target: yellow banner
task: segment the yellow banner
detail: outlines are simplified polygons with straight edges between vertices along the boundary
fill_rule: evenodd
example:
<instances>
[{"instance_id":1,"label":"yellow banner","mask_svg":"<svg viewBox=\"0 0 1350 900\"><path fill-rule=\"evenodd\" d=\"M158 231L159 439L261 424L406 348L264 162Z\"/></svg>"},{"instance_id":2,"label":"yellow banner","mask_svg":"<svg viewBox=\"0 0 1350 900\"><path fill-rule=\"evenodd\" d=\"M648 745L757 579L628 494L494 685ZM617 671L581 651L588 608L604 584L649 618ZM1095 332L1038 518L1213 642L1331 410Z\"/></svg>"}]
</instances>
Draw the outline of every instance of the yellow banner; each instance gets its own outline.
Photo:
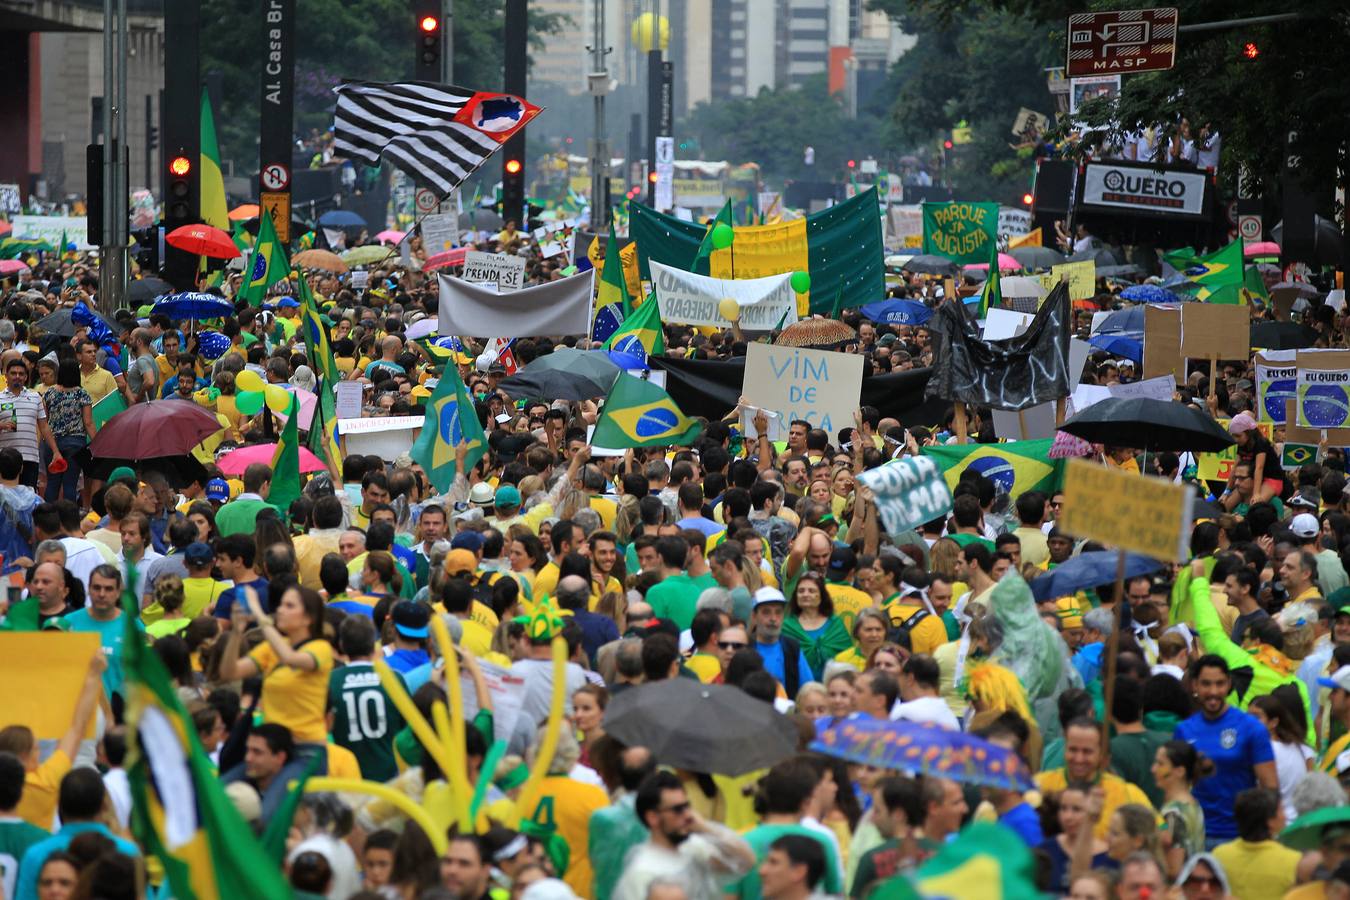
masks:
<instances>
[{"instance_id":1,"label":"yellow banner","mask_svg":"<svg viewBox=\"0 0 1350 900\"><path fill-rule=\"evenodd\" d=\"M23 724L30 728L38 739L60 739L70 727L74 711L91 659L100 646L99 635L90 632L0 632L0 682L5 685L4 719L7 724ZM87 737L93 737L95 723L91 720Z\"/></svg>"},{"instance_id":2,"label":"yellow banner","mask_svg":"<svg viewBox=\"0 0 1350 900\"><path fill-rule=\"evenodd\" d=\"M726 249L713 251L710 261L710 275L715 278L734 279L749 279L800 271L809 271L809 258L805 218L770 225L735 227L733 244ZM797 294L797 311L799 318L809 314L809 293Z\"/></svg>"},{"instance_id":3,"label":"yellow banner","mask_svg":"<svg viewBox=\"0 0 1350 900\"><path fill-rule=\"evenodd\" d=\"M624 274L625 284L630 297L640 299L642 295L638 261L637 246L635 241L620 249L620 258ZM597 282L603 274L604 255L600 248L599 238L594 238L587 251L587 255L597 273Z\"/></svg>"},{"instance_id":4,"label":"yellow banner","mask_svg":"<svg viewBox=\"0 0 1350 900\"><path fill-rule=\"evenodd\" d=\"M1012 249L1022 247L1041 247L1043 243L1042 230L1041 226L1026 234L1009 237L1008 249Z\"/></svg>"},{"instance_id":5,"label":"yellow banner","mask_svg":"<svg viewBox=\"0 0 1350 900\"><path fill-rule=\"evenodd\" d=\"M1154 477L1138 475L1072 458L1065 466L1064 491L1065 499L1056 525L1070 535L1100 541L1113 547L1166 560L1184 561L1190 532L1190 488Z\"/></svg>"},{"instance_id":6,"label":"yellow banner","mask_svg":"<svg viewBox=\"0 0 1350 900\"><path fill-rule=\"evenodd\" d=\"M1081 300L1090 299L1095 296L1095 262L1091 260L1054 265L1049 273L1040 275L1041 284L1047 293L1064 279L1069 281L1070 300Z\"/></svg>"},{"instance_id":7,"label":"yellow banner","mask_svg":"<svg viewBox=\"0 0 1350 900\"><path fill-rule=\"evenodd\" d=\"M1237 458L1236 446L1230 446L1224 452L1196 453L1197 478L1206 481L1226 481ZM1268 441L1273 439L1273 422L1258 422L1257 429ZM1230 420L1225 418L1215 420L1226 431Z\"/></svg>"}]
</instances>

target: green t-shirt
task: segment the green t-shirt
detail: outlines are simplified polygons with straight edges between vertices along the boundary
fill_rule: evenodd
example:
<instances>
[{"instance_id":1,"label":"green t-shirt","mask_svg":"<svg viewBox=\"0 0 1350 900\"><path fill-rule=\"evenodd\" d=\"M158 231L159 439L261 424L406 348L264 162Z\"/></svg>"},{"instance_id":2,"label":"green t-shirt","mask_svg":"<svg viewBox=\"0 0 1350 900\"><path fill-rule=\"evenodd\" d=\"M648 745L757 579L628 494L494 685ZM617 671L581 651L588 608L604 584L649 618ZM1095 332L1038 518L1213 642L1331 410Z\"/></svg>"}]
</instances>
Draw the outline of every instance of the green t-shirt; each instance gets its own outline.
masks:
<instances>
[{"instance_id":1,"label":"green t-shirt","mask_svg":"<svg viewBox=\"0 0 1350 900\"><path fill-rule=\"evenodd\" d=\"M748 900L757 900L762 895L758 868L765 858L772 843L781 837L789 834L806 836L817 840L825 850L827 865L825 875L818 889L823 894L838 896L844 892L843 878L838 857L830 843L823 838L820 833L799 825L760 825L745 833L743 837L755 853L756 861L747 874L729 884L724 893Z\"/></svg>"},{"instance_id":2,"label":"green t-shirt","mask_svg":"<svg viewBox=\"0 0 1350 900\"><path fill-rule=\"evenodd\" d=\"M92 632L98 634L107 664L102 679L105 691L109 697L120 692L124 682L123 659L123 644L126 633L125 613L119 610L119 614L111 620L103 621L94 618L88 609L81 609L65 616L62 621L64 630L74 632ZM137 618L133 623L138 630L145 631L144 625Z\"/></svg>"},{"instance_id":3,"label":"green t-shirt","mask_svg":"<svg viewBox=\"0 0 1350 900\"><path fill-rule=\"evenodd\" d=\"M336 669L330 674L329 705L334 714L332 733L334 743L351 751L357 759L363 779L385 783L399 774L394 754L394 738L404 726L404 719L388 696L370 662L355 662Z\"/></svg>"},{"instance_id":4,"label":"green t-shirt","mask_svg":"<svg viewBox=\"0 0 1350 900\"><path fill-rule=\"evenodd\" d=\"M1163 792L1158 788L1151 771L1157 748L1171 740L1171 735L1147 730L1141 732L1134 732L1116 735L1110 739L1110 753L1111 769L1127 781L1136 785L1147 795L1154 808L1160 807L1164 800Z\"/></svg>"},{"instance_id":5,"label":"green t-shirt","mask_svg":"<svg viewBox=\"0 0 1350 900\"><path fill-rule=\"evenodd\" d=\"M20 861L29 847L49 837L50 833L17 817L5 816L0 818L0 896L14 897Z\"/></svg>"},{"instance_id":6,"label":"green t-shirt","mask_svg":"<svg viewBox=\"0 0 1350 900\"><path fill-rule=\"evenodd\" d=\"M682 572L678 575L668 577L648 590L646 597L657 617L671 619L682 631L689 628L696 611L696 605L700 595L705 589L716 586L716 581L709 573L693 578Z\"/></svg>"},{"instance_id":7,"label":"green t-shirt","mask_svg":"<svg viewBox=\"0 0 1350 900\"><path fill-rule=\"evenodd\" d=\"M216 524L221 537L237 534L251 534L256 531L256 517L262 509L275 508L263 500L249 498L230 501L223 505L216 514ZM284 511L278 510L279 513L284 515Z\"/></svg>"},{"instance_id":8,"label":"green t-shirt","mask_svg":"<svg viewBox=\"0 0 1350 900\"><path fill-rule=\"evenodd\" d=\"M994 543L985 538L974 535L959 533L946 535L953 541L963 548L973 543L977 543L987 548L992 555L996 550Z\"/></svg>"},{"instance_id":9,"label":"green t-shirt","mask_svg":"<svg viewBox=\"0 0 1350 900\"><path fill-rule=\"evenodd\" d=\"M849 894L853 898L865 897L868 887L876 881L894 876L900 870L902 843L894 838L885 841L864 853L859 860Z\"/></svg>"}]
</instances>

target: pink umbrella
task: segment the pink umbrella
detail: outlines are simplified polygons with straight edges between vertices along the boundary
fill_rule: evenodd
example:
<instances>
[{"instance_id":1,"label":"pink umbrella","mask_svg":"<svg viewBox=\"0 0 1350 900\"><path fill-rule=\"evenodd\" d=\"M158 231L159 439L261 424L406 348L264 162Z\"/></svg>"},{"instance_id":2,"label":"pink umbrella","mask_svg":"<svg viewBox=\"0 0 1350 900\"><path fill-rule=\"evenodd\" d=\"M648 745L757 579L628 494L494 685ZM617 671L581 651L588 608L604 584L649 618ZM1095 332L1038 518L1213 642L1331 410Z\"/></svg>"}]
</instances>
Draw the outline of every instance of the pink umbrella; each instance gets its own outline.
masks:
<instances>
[{"instance_id":1,"label":"pink umbrella","mask_svg":"<svg viewBox=\"0 0 1350 900\"><path fill-rule=\"evenodd\" d=\"M261 463L270 466L276 453L277 443L244 446L226 454L216 461L223 475L241 475L250 464ZM326 470L325 464L305 447L299 447L301 473Z\"/></svg>"},{"instance_id":2,"label":"pink umbrella","mask_svg":"<svg viewBox=\"0 0 1350 900\"><path fill-rule=\"evenodd\" d=\"M406 232L391 229L387 229L378 233L375 239L380 243L399 243L406 237Z\"/></svg>"},{"instance_id":3,"label":"pink umbrella","mask_svg":"<svg viewBox=\"0 0 1350 900\"><path fill-rule=\"evenodd\" d=\"M1245 245L1244 252L1244 256L1248 259L1259 257L1278 257L1282 251L1278 243L1268 242L1256 242Z\"/></svg>"},{"instance_id":4,"label":"pink umbrella","mask_svg":"<svg viewBox=\"0 0 1350 900\"><path fill-rule=\"evenodd\" d=\"M317 394L291 385L284 388L294 395L299 399L299 414L298 427L303 430L309 430L312 426L317 400ZM286 413L277 413L277 418L283 425L287 419Z\"/></svg>"},{"instance_id":5,"label":"pink umbrella","mask_svg":"<svg viewBox=\"0 0 1350 900\"><path fill-rule=\"evenodd\" d=\"M427 258L423 265L423 271L426 272L449 266L462 266L465 260L465 256L469 248L465 247L459 247L439 253Z\"/></svg>"},{"instance_id":6,"label":"pink umbrella","mask_svg":"<svg viewBox=\"0 0 1350 900\"><path fill-rule=\"evenodd\" d=\"M1000 271L1016 271L1023 269L1023 264L1016 259L1005 253L1000 253L998 258ZM988 269L988 263L980 263L963 266L964 270L978 270L983 271Z\"/></svg>"},{"instance_id":7,"label":"pink umbrella","mask_svg":"<svg viewBox=\"0 0 1350 900\"><path fill-rule=\"evenodd\" d=\"M21 260L15 259L8 259L4 260L0 260L0 275L26 274L30 271L28 265Z\"/></svg>"}]
</instances>

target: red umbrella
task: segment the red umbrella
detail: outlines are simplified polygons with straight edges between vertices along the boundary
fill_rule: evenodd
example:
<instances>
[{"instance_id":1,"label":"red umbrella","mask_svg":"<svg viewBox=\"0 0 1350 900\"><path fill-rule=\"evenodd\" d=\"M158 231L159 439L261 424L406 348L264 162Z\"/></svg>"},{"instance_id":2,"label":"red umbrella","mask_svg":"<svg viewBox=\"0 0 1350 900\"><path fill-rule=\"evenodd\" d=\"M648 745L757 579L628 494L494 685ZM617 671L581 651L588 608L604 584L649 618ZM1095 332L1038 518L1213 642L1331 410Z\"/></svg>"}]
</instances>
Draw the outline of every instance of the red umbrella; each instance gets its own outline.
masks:
<instances>
[{"instance_id":1,"label":"red umbrella","mask_svg":"<svg viewBox=\"0 0 1350 900\"><path fill-rule=\"evenodd\" d=\"M240 256L240 252L228 233L218 228L203 224L192 224L178 227L164 237L166 242L174 247L197 255L225 259L232 259Z\"/></svg>"},{"instance_id":2,"label":"red umbrella","mask_svg":"<svg viewBox=\"0 0 1350 900\"><path fill-rule=\"evenodd\" d=\"M435 254L427 258L423 265L423 272L433 271L440 268L452 266L462 266L465 261L465 257L469 247L459 247Z\"/></svg>"},{"instance_id":3,"label":"red umbrella","mask_svg":"<svg viewBox=\"0 0 1350 900\"><path fill-rule=\"evenodd\" d=\"M112 458L133 460L187 454L201 441L220 430L221 426L215 415L195 402L174 398L136 404L110 418L96 434L90 446L91 455L97 458Z\"/></svg>"}]
</instances>

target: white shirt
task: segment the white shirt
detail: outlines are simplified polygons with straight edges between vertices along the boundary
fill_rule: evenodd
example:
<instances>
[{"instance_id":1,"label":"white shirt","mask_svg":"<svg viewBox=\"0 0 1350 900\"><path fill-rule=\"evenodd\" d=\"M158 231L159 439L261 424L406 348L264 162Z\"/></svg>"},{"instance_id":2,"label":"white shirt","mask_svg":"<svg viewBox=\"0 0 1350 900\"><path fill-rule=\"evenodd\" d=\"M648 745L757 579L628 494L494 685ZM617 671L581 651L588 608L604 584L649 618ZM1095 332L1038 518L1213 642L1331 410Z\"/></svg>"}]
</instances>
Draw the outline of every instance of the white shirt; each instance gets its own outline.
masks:
<instances>
[{"instance_id":1,"label":"white shirt","mask_svg":"<svg viewBox=\"0 0 1350 900\"><path fill-rule=\"evenodd\" d=\"M17 395L7 389L0 391L0 420L13 420L17 427L12 431L0 431L0 449L9 448L18 450L25 462L39 462L38 421L46 421L46 412L41 396L35 391L23 387Z\"/></svg>"},{"instance_id":2,"label":"white shirt","mask_svg":"<svg viewBox=\"0 0 1350 900\"><path fill-rule=\"evenodd\" d=\"M150 566L156 561L164 558L163 554L154 551L151 547L147 546L144 550L142 558L136 564L140 584L137 592L143 596L147 572ZM127 578L128 567L125 553L117 555L117 564L125 582Z\"/></svg>"},{"instance_id":3,"label":"white shirt","mask_svg":"<svg viewBox=\"0 0 1350 900\"><path fill-rule=\"evenodd\" d=\"M708 834L692 834L673 851L645 842L634 847L626 857L623 873L610 895L612 900L646 900L648 888L653 881L670 879L684 884L689 898L717 898L722 896L722 885L743 875L747 870L740 859L729 850L730 845L744 841L729 828L717 823L707 822Z\"/></svg>"},{"instance_id":4,"label":"white shirt","mask_svg":"<svg viewBox=\"0 0 1350 900\"><path fill-rule=\"evenodd\" d=\"M67 536L60 539L66 551L66 568L87 587L93 570L107 561L101 549L103 545L81 538Z\"/></svg>"},{"instance_id":5,"label":"white shirt","mask_svg":"<svg viewBox=\"0 0 1350 900\"><path fill-rule=\"evenodd\" d=\"M128 777L124 768L115 768L109 770L103 777L104 786L112 802L115 816L123 829L127 829L132 805L132 800Z\"/></svg>"},{"instance_id":6,"label":"white shirt","mask_svg":"<svg viewBox=\"0 0 1350 900\"><path fill-rule=\"evenodd\" d=\"M1305 745L1284 743L1272 740L1280 794L1286 819L1291 821L1298 816L1291 799L1293 791L1308 773L1307 760L1313 758L1313 751Z\"/></svg>"},{"instance_id":7,"label":"white shirt","mask_svg":"<svg viewBox=\"0 0 1350 900\"><path fill-rule=\"evenodd\" d=\"M897 702L890 713L891 720L931 724L948 731L959 731L961 726L945 700L939 697L920 697L908 702Z\"/></svg>"}]
</instances>

